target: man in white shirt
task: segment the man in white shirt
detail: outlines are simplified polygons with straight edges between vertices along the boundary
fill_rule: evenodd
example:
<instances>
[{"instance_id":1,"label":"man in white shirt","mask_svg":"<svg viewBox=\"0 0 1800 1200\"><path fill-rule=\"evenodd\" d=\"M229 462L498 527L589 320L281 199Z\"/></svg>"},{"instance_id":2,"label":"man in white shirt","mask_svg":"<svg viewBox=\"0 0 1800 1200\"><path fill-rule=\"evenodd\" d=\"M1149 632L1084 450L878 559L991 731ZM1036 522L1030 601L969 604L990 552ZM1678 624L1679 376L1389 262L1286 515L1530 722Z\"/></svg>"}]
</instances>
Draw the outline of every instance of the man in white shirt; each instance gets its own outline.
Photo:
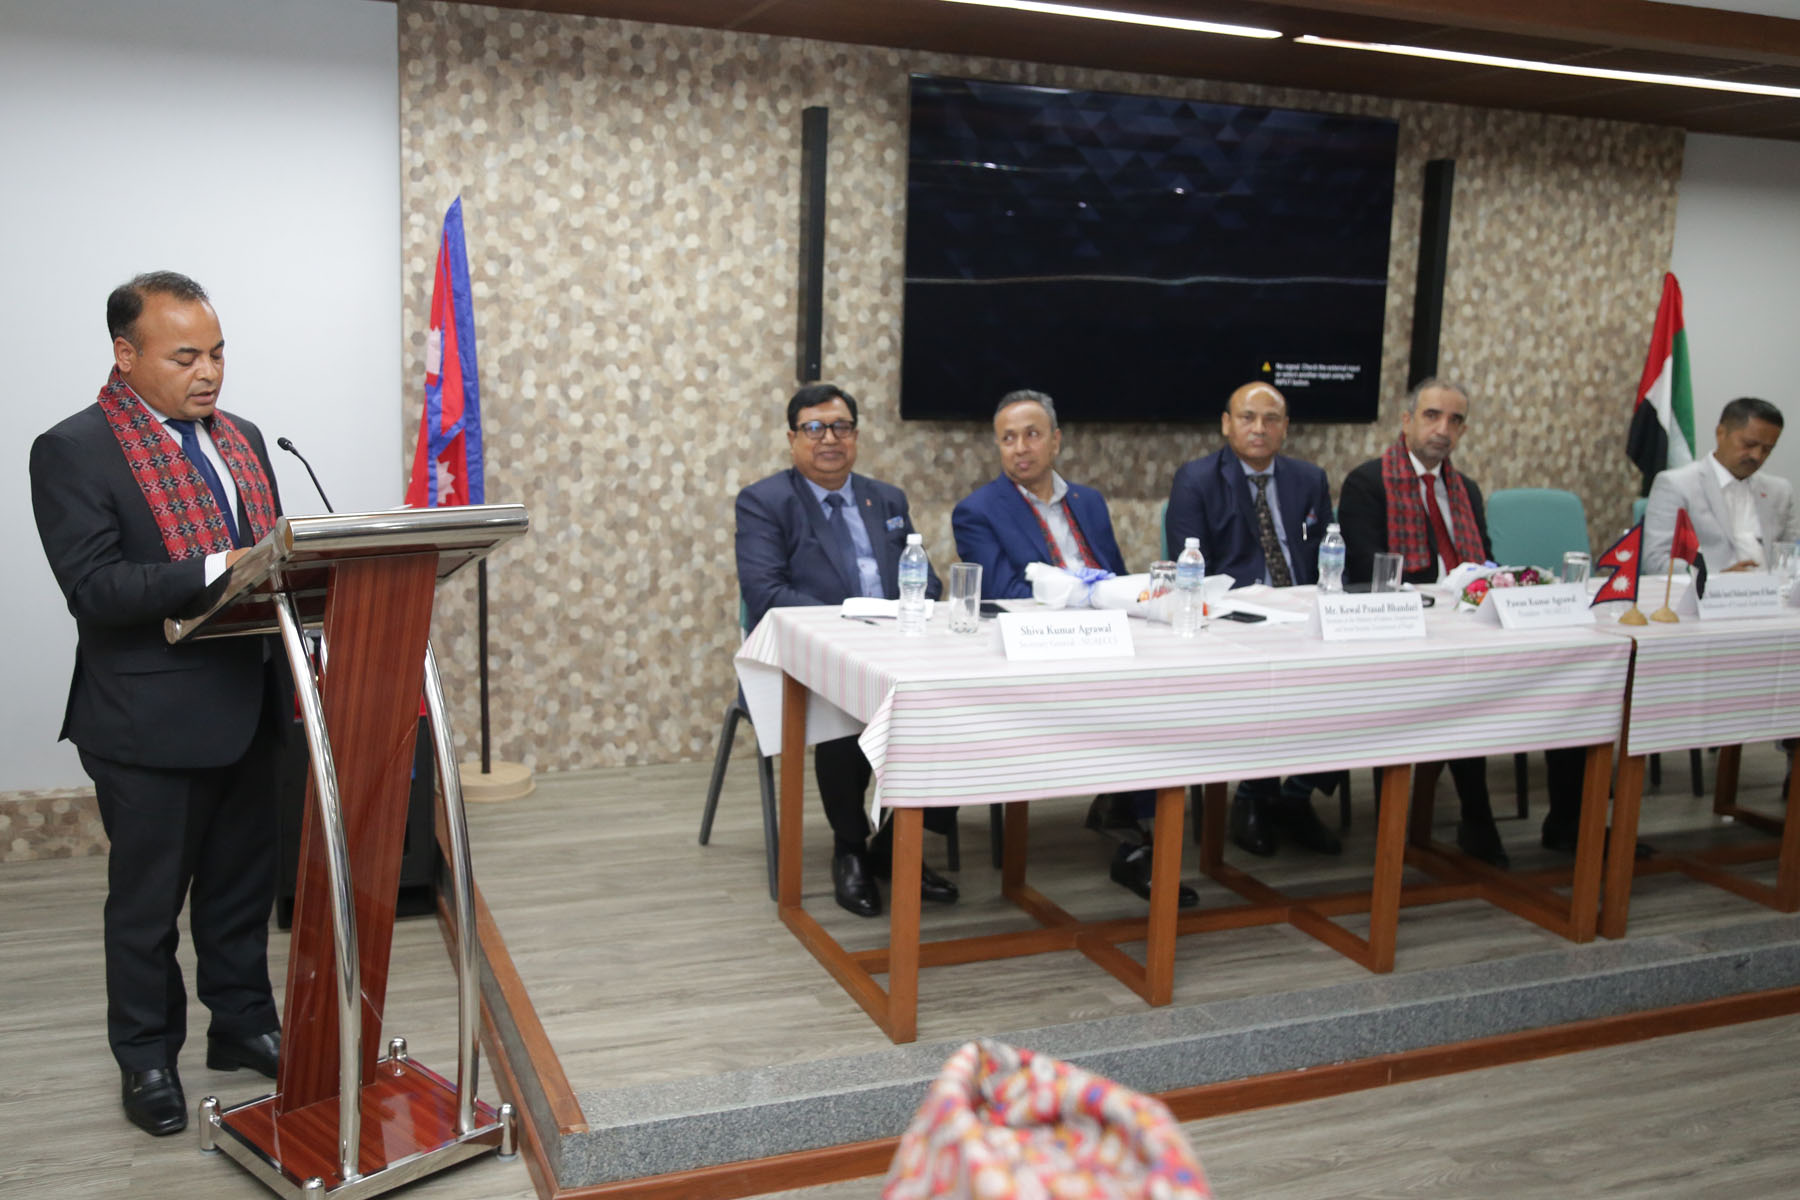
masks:
<instances>
[{"instance_id":1,"label":"man in white shirt","mask_svg":"<svg viewBox=\"0 0 1800 1200\"><path fill-rule=\"evenodd\" d=\"M1710 571L1752 570L1766 565L1768 543L1800 538L1792 487L1787 480L1760 472L1781 435L1783 420L1780 410L1765 400L1745 397L1726 404L1715 432L1717 448L1694 463L1660 472L1653 481L1645 516L1644 569L1651 572L1667 569L1677 510L1686 508Z\"/></svg>"}]
</instances>

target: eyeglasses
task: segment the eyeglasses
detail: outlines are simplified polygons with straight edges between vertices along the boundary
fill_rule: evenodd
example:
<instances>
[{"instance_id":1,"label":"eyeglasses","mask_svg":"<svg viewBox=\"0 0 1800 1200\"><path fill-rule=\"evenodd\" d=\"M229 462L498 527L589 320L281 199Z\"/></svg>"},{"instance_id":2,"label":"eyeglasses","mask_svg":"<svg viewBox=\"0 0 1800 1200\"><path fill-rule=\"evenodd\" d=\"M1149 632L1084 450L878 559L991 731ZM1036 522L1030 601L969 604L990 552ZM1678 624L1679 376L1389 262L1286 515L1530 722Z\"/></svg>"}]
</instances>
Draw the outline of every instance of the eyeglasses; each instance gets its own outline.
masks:
<instances>
[{"instance_id":1,"label":"eyeglasses","mask_svg":"<svg viewBox=\"0 0 1800 1200\"><path fill-rule=\"evenodd\" d=\"M796 426L796 430L812 441L822 441L828 431L836 436L839 441L846 441L855 438L857 434L857 425L852 421L839 421L828 423L814 420L800 423Z\"/></svg>"}]
</instances>

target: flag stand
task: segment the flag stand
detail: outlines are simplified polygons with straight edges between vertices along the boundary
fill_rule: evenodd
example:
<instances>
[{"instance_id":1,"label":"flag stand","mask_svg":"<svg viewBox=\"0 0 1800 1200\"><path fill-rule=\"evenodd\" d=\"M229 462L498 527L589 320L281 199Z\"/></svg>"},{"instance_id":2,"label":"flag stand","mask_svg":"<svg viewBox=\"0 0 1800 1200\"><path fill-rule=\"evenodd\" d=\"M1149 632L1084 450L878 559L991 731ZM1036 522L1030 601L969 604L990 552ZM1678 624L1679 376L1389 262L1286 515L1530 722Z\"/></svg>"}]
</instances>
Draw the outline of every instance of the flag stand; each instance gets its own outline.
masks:
<instances>
[{"instance_id":1,"label":"flag stand","mask_svg":"<svg viewBox=\"0 0 1800 1200\"><path fill-rule=\"evenodd\" d=\"M459 776L465 800L473 802L494 803L522 798L536 789L531 769L526 764L492 760L491 756L487 571L485 559L477 563L477 592L480 758L478 763L460 764Z\"/></svg>"},{"instance_id":2,"label":"flag stand","mask_svg":"<svg viewBox=\"0 0 1800 1200\"><path fill-rule=\"evenodd\" d=\"M1680 619L1668 604L1672 590L1672 580L1674 559L1671 555L1668 567L1665 585L1665 597L1663 605L1651 614L1649 619L1661 623L1678 623Z\"/></svg>"}]
</instances>

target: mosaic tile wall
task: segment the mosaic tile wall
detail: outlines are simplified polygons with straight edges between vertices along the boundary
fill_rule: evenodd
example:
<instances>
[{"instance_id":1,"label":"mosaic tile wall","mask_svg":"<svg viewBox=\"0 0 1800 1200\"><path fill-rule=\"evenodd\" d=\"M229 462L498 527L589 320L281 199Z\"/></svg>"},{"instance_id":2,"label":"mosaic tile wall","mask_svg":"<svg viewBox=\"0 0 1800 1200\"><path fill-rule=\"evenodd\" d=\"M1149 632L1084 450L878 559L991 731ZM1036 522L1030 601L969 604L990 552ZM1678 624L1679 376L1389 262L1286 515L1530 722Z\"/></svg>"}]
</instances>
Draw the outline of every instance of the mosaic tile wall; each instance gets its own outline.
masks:
<instances>
[{"instance_id":1,"label":"mosaic tile wall","mask_svg":"<svg viewBox=\"0 0 1800 1200\"><path fill-rule=\"evenodd\" d=\"M462 193L483 373L489 499L526 503L535 529L493 561L491 612L495 755L549 770L692 759L709 755L732 687L729 659L737 641L731 505L739 488L787 464L781 412L792 384L800 114L810 104L830 107L825 373L864 401L859 468L903 486L939 564L953 555L948 515L954 502L997 471L989 433L971 426L897 420L907 88L910 71L1389 115L1402 121L1380 423L1372 426L1294 428L1286 449L1324 465L1334 484L1396 433L1405 379L1423 162L1453 156L1457 181L1441 368L1473 389L1472 426L1457 462L1487 488L1561 486L1583 496L1598 544L1626 520L1636 478L1622 454L1625 425L1673 236L1682 135L1674 129L1166 78L410 0L400 0L401 132L408 377L423 360L425 313L442 210ZM1218 448L1219 435L1188 427L1112 426L1068 432L1060 468L1108 494L1128 562L1140 567L1156 550L1158 508L1179 463ZM465 749L475 744L473 584L446 586L436 629Z\"/></svg>"}]
</instances>

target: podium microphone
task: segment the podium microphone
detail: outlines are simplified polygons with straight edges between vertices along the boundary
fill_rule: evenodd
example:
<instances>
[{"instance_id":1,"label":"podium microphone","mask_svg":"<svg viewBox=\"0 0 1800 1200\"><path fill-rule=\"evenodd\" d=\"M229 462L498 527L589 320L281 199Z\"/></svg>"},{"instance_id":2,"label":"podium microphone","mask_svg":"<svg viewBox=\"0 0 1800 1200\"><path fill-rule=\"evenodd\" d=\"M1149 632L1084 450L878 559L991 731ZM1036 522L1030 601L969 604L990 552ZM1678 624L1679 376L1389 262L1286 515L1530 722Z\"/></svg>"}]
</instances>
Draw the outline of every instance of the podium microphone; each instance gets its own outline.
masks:
<instances>
[{"instance_id":1,"label":"podium microphone","mask_svg":"<svg viewBox=\"0 0 1800 1200\"><path fill-rule=\"evenodd\" d=\"M289 438L282 436L277 439L278 447L291 454L301 461L313 483L329 514L335 511L326 496L310 464L300 452Z\"/></svg>"}]
</instances>

